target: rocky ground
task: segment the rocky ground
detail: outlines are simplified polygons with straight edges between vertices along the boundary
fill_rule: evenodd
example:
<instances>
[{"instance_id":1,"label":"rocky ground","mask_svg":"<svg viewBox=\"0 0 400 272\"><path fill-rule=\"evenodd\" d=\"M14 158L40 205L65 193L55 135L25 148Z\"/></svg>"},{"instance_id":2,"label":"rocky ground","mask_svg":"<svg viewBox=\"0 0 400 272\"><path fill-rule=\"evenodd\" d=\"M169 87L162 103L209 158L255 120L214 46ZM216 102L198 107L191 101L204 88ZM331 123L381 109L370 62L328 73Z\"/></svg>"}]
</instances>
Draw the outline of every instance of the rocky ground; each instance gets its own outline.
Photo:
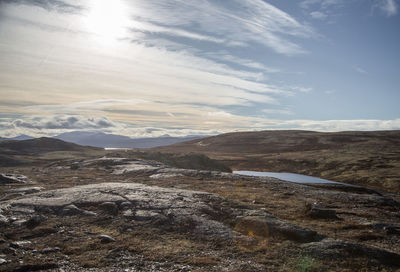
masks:
<instances>
[{"instance_id":1,"label":"rocky ground","mask_svg":"<svg viewBox=\"0 0 400 272\"><path fill-rule=\"evenodd\" d=\"M157 162L118 157L56 161L50 164L19 167L1 168L0 185L0 271L7 271L268 271L400 271L400 198L398 194L340 185L296 184L269 178L253 178L215 171L172 168Z\"/></svg>"}]
</instances>

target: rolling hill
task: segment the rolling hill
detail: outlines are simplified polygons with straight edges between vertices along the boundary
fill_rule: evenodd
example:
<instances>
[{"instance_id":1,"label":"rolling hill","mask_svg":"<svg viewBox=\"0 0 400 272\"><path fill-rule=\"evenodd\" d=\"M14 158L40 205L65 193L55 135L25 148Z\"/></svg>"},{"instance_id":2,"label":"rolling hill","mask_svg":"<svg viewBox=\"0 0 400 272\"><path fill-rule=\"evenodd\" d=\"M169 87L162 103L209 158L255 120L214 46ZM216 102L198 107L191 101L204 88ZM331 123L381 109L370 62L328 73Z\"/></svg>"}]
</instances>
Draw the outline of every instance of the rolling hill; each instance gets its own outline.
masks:
<instances>
[{"instance_id":1,"label":"rolling hill","mask_svg":"<svg viewBox=\"0 0 400 272\"><path fill-rule=\"evenodd\" d=\"M258 132L247 132L229 133L154 149L161 152L200 153L221 161L234 170L243 170L289 172L310 175L347 183L357 184L390 191L400 192L400 131L343 132L327 133L307 131L262 131Z\"/></svg>"},{"instance_id":2,"label":"rolling hill","mask_svg":"<svg viewBox=\"0 0 400 272\"><path fill-rule=\"evenodd\" d=\"M61 140L45 137L40 138L36 138L27 140L14 141L4 141L0 142L0 154L16 155L39 154L50 152L63 151L79 151L98 150L98 148L92 147L82 146L72 143L65 142Z\"/></svg>"}]
</instances>

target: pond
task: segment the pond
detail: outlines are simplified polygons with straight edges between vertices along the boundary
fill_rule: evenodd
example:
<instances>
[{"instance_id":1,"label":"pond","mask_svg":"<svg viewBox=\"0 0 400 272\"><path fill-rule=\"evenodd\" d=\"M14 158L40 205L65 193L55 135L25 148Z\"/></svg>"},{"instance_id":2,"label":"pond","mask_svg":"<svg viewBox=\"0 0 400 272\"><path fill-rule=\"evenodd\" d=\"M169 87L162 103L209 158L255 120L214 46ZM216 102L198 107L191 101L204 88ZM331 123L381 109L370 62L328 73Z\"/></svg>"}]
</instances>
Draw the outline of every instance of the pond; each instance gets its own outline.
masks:
<instances>
[{"instance_id":1,"label":"pond","mask_svg":"<svg viewBox=\"0 0 400 272\"><path fill-rule=\"evenodd\" d=\"M298 183L322 183L337 184L341 184L343 185L344 183L337 182L329 180L316 177L299 174L289 173L268 172L246 171L233 171L234 174L245 175L243 176L264 177L268 177L277 178L281 180Z\"/></svg>"}]
</instances>

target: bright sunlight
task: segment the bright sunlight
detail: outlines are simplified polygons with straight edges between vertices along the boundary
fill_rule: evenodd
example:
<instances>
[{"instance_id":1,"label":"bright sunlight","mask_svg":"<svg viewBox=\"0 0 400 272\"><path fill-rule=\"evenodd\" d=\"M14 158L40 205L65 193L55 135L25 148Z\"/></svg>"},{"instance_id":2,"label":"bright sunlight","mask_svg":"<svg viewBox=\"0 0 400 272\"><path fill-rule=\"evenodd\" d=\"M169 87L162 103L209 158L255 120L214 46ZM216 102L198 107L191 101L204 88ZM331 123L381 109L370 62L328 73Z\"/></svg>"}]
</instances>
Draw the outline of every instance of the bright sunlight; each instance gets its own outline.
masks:
<instances>
[{"instance_id":1,"label":"bright sunlight","mask_svg":"<svg viewBox=\"0 0 400 272\"><path fill-rule=\"evenodd\" d=\"M123 1L119 0L108 1L104 0L92 0L90 3L90 8L84 22L89 32L96 35L96 39L100 39L101 42L105 44L111 43L115 41L119 38L124 37L126 33L126 29L129 24L129 19L127 9L127 7Z\"/></svg>"}]
</instances>

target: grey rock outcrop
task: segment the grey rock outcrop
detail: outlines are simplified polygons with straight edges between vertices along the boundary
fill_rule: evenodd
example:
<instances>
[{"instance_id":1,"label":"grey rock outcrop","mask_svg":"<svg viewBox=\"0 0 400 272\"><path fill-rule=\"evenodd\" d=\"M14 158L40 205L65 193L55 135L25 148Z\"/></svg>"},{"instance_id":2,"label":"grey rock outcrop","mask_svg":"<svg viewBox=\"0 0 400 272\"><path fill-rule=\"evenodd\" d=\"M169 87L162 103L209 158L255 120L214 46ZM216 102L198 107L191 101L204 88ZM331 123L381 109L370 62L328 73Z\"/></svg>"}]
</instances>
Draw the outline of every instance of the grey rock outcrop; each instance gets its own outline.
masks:
<instances>
[{"instance_id":1,"label":"grey rock outcrop","mask_svg":"<svg viewBox=\"0 0 400 272\"><path fill-rule=\"evenodd\" d=\"M210 193L152 186L135 183L101 183L48 191L32 194L28 197L5 201L0 204L0 209L12 215L15 213L15 220L31 218L30 211L35 211L44 214L48 213L63 216L94 216L105 213L112 216L117 216L121 213L124 218L140 222L146 222L161 223L165 226L183 227L187 231L207 235L211 237L232 238L232 228L222 223L222 218L237 218L251 216L246 208L240 209L221 209L221 204L226 200ZM261 220L263 224L267 225L272 235L300 242L320 241L323 237L316 232L312 230L294 225L276 218L260 210L256 215L257 220Z\"/></svg>"},{"instance_id":2,"label":"grey rock outcrop","mask_svg":"<svg viewBox=\"0 0 400 272\"><path fill-rule=\"evenodd\" d=\"M27 183L27 177L23 175L15 174L0 174L0 184L23 184Z\"/></svg>"},{"instance_id":3,"label":"grey rock outcrop","mask_svg":"<svg viewBox=\"0 0 400 272\"><path fill-rule=\"evenodd\" d=\"M230 236L230 229L219 222L205 216L203 210L213 210L212 204L213 200L218 201L219 198L213 194L193 191L163 188L134 183L103 183L80 186L64 189L53 190L32 194L28 197L5 201L0 204L0 209L13 215L14 211L28 208L44 214L48 213L63 216L84 216L90 213L94 213L107 211L115 216L117 215L119 206L130 207L131 213L127 212L125 215L133 220L163 220L170 223L180 223L189 220L195 223L193 227L192 231L206 234ZM18 217L27 217L23 213L19 212L14 215L18 220ZM217 214L220 211L212 211Z\"/></svg>"},{"instance_id":4,"label":"grey rock outcrop","mask_svg":"<svg viewBox=\"0 0 400 272\"><path fill-rule=\"evenodd\" d=\"M38 187L38 186L36 187L23 187L12 189L7 191L7 193L14 193L27 194L36 193L41 191L45 189L42 187Z\"/></svg>"}]
</instances>

